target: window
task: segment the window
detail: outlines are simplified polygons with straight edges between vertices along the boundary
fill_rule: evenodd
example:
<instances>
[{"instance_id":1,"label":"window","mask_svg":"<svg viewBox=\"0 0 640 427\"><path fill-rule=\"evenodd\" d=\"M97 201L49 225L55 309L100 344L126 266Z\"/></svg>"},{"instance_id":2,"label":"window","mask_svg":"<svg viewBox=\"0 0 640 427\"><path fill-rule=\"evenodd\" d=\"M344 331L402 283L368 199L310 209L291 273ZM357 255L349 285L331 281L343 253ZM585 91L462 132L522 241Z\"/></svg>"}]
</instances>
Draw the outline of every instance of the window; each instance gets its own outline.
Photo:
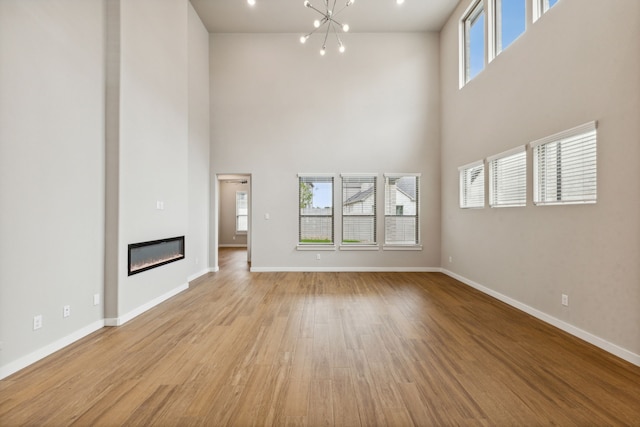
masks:
<instances>
[{"instance_id":1,"label":"window","mask_svg":"<svg viewBox=\"0 0 640 427\"><path fill-rule=\"evenodd\" d=\"M342 174L342 244L347 245L371 245L376 244L376 185L377 177L374 175L350 175Z\"/></svg>"},{"instance_id":2,"label":"window","mask_svg":"<svg viewBox=\"0 0 640 427\"><path fill-rule=\"evenodd\" d=\"M462 21L463 41L463 71L463 83L467 83L477 75L485 67L485 13L482 0L477 0L473 2L468 11L463 17Z\"/></svg>"},{"instance_id":3,"label":"window","mask_svg":"<svg viewBox=\"0 0 640 427\"><path fill-rule=\"evenodd\" d=\"M420 243L419 226L419 174L385 174L385 244L392 245L417 245Z\"/></svg>"},{"instance_id":4,"label":"window","mask_svg":"<svg viewBox=\"0 0 640 427\"><path fill-rule=\"evenodd\" d=\"M460 208L484 208L485 204L485 178L484 161L479 161L459 168L460 192Z\"/></svg>"},{"instance_id":5,"label":"window","mask_svg":"<svg viewBox=\"0 0 640 427\"><path fill-rule=\"evenodd\" d=\"M248 229L248 196L246 191L236 191L236 233L246 233Z\"/></svg>"},{"instance_id":6,"label":"window","mask_svg":"<svg viewBox=\"0 0 640 427\"><path fill-rule=\"evenodd\" d=\"M534 203L538 205L570 203L595 203L597 195L596 168L597 153L596 149L597 135L595 122L592 122L531 143L533 151L533 161Z\"/></svg>"},{"instance_id":7,"label":"window","mask_svg":"<svg viewBox=\"0 0 640 427\"><path fill-rule=\"evenodd\" d=\"M495 52L498 54L507 47L525 31L526 25L526 0L495 0L495 12L496 40Z\"/></svg>"},{"instance_id":8,"label":"window","mask_svg":"<svg viewBox=\"0 0 640 427\"><path fill-rule=\"evenodd\" d=\"M492 157L488 159L489 165L490 187L490 207L499 207L526 206L526 150L524 146L516 148Z\"/></svg>"},{"instance_id":9,"label":"window","mask_svg":"<svg viewBox=\"0 0 640 427\"><path fill-rule=\"evenodd\" d=\"M534 0L534 21L538 19L558 2L558 0Z\"/></svg>"},{"instance_id":10,"label":"window","mask_svg":"<svg viewBox=\"0 0 640 427\"><path fill-rule=\"evenodd\" d=\"M333 186L334 178L332 175L321 176L315 175L299 175L299 244L334 244L334 238Z\"/></svg>"}]
</instances>

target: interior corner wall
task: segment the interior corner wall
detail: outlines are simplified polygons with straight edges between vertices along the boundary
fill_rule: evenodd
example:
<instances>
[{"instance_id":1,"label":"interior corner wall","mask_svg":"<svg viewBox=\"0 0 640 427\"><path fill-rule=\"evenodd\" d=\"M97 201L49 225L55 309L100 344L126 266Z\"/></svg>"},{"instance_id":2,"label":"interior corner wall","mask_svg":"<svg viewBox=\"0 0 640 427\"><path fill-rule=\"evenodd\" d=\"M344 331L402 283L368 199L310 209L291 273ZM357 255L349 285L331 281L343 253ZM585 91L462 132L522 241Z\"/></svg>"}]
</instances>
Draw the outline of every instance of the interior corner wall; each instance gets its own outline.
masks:
<instances>
[{"instance_id":1,"label":"interior corner wall","mask_svg":"<svg viewBox=\"0 0 640 427\"><path fill-rule=\"evenodd\" d=\"M538 313L587 335L636 363L640 360L640 262L640 169L637 164L640 156L640 51L636 46L640 36L640 2L632 0L595 1L561 0L464 87L459 90L459 19L470 1L462 1L441 33L442 130L442 267L457 275L534 310ZM526 207L464 210L458 207L458 167L592 120L598 120L598 204L536 207L532 204L531 151L528 162L528 202ZM561 294L569 295L570 306L561 306Z\"/></svg>"},{"instance_id":2,"label":"interior corner wall","mask_svg":"<svg viewBox=\"0 0 640 427\"><path fill-rule=\"evenodd\" d=\"M0 5L0 346L0 379L47 354L43 347L50 352L103 326L103 306L93 304L93 294L102 294L103 280L105 198L104 163L105 102L104 77L105 14L103 2L67 0L1 0ZM33 322L36 315L42 315L42 327L34 331ZM71 306L71 316L63 318L64 305Z\"/></svg>"},{"instance_id":3,"label":"interior corner wall","mask_svg":"<svg viewBox=\"0 0 640 427\"><path fill-rule=\"evenodd\" d=\"M129 244L188 235L189 180L188 163L189 146L188 57L188 0L128 0L120 2L120 104L119 169L118 318L128 318L150 304L185 287L188 275L186 260L175 262L131 276L127 274L127 250ZM159 201L164 209L156 209Z\"/></svg>"},{"instance_id":4,"label":"interior corner wall","mask_svg":"<svg viewBox=\"0 0 640 427\"><path fill-rule=\"evenodd\" d=\"M440 263L439 38L435 33L353 34L346 38L347 51L343 56L331 48L324 57L319 55L320 41L312 37L306 45L300 45L295 34L212 34L210 39L211 101L211 161L212 175L239 172L251 174L252 208L251 239L252 269L314 269L385 268L392 269L438 267ZM377 173L383 194L383 173L421 173L421 236L424 247L423 251L344 251L324 252L319 262L314 252L295 250L298 239L297 173L358 173ZM378 224L379 241L383 239L382 199L379 197ZM334 206L339 207L340 189L336 186ZM341 239L337 223L336 240Z\"/></svg>"},{"instance_id":5,"label":"interior corner wall","mask_svg":"<svg viewBox=\"0 0 640 427\"><path fill-rule=\"evenodd\" d=\"M189 137L188 160L188 191L189 203L188 230L186 240L186 253L187 273L189 278L195 278L209 271L208 263L209 255L209 201L210 197L209 168L210 135L209 130L209 34L190 2L189 5L188 18L189 106Z\"/></svg>"}]
</instances>

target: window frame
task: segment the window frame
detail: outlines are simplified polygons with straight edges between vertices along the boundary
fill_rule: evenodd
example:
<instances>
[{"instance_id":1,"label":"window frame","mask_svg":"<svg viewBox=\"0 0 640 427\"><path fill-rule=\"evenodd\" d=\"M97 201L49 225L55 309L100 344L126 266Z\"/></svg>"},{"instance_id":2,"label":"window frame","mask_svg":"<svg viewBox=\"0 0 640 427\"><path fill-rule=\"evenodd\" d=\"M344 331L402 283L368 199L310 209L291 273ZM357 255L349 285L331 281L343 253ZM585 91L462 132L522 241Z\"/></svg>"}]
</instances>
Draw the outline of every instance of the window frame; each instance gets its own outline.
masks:
<instances>
[{"instance_id":1,"label":"window frame","mask_svg":"<svg viewBox=\"0 0 640 427\"><path fill-rule=\"evenodd\" d=\"M378 222L377 214L378 202L378 173L341 173L342 187L341 197L342 201L341 207L342 216L341 220L342 228L341 233L340 250L378 250L378 234L377 230ZM373 181L373 197L372 214L349 214L345 213L346 203L353 195L347 197L348 194L346 185L350 183L355 184L359 182L362 184L371 183L368 181ZM373 237L372 242L347 242L345 239L345 233L348 228L345 224L345 219L350 217L373 217L373 222L372 229Z\"/></svg>"},{"instance_id":2,"label":"window frame","mask_svg":"<svg viewBox=\"0 0 640 427\"><path fill-rule=\"evenodd\" d=\"M561 0L556 0L555 4L549 5L549 0L533 0L533 22L535 22L543 16L547 12Z\"/></svg>"},{"instance_id":3,"label":"window frame","mask_svg":"<svg viewBox=\"0 0 640 427\"><path fill-rule=\"evenodd\" d=\"M492 18L488 29L490 45L489 54L489 62L494 59L509 46L519 38L527 31L528 19L527 13L528 5L528 0L517 0L524 2L524 30L508 45L503 47L503 41L502 4L506 1L515 1L513 0L489 0L490 17Z\"/></svg>"},{"instance_id":4,"label":"window frame","mask_svg":"<svg viewBox=\"0 0 640 427\"><path fill-rule=\"evenodd\" d=\"M459 27L460 53L460 89L478 75L470 76L471 67L470 48L471 41L469 35L471 28L480 15L484 13L483 56L483 67L477 74L481 73L486 67L488 62L487 59L487 30L489 26L488 18L489 14L485 5L484 0L473 0L465 11L461 18Z\"/></svg>"},{"instance_id":5,"label":"window frame","mask_svg":"<svg viewBox=\"0 0 640 427\"><path fill-rule=\"evenodd\" d=\"M486 166L484 160L481 160L458 167L459 175L459 207L462 209L484 209L486 205ZM476 205L468 203L469 198L469 186L467 185L466 172L482 166L481 174L482 176L481 195L482 205Z\"/></svg>"},{"instance_id":6,"label":"window frame","mask_svg":"<svg viewBox=\"0 0 640 427\"><path fill-rule=\"evenodd\" d=\"M492 208L515 207L527 207L527 155L526 146L523 145L487 158L487 162L489 165L489 206ZM521 187L519 180L517 184L517 189L521 188L524 194L518 194L519 197L514 201L509 200L504 202L499 201L500 192L497 188L502 181L497 181L500 177L495 175L499 172L496 169L500 160L504 160L511 159L516 156L522 156L522 159L518 159L522 164L522 171L515 171L519 172L518 179L523 181ZM508 180L505 184L512 184Z\"/></svg>"},{"instance_id":7,"label":"window frame","mask_svg":"<svg viewBox=\"0 0 640 427\"><path fill-rule=\"evenodd\" d=\"M335 178L335 174L317 173L301 173L297 175L298 179L298 199L297 203L298 217L298 229L297 250L335 250ZM301 204L301 185L304 181L318 179L318 182L331 182L331 208L330 215L307 215L303 214ZM302 226L303 218L307 217L330 217L330 242L302 242Z\"/></svg>"},{"instance_id":8,"label":"window frame","mask_svg":"<svg viewBox=\"0 0 640 427\"><path fill-rule=\"evenodd\" d=\"M529 145L532 150L533 164L533 201L536 206L566 205L573 204L597 204L597 121L592 121L581 125L532 142ZM549 165L542 158L542 147L552 144L556 144L560 146L560 150L556 149L557 156L562 156L562 147L576 142L575 138L588 138L580 142L588 146L593 144L593 168L580 168L581 176L593 174L593 198L574 199L579 194L572 194L568 188L566 191L562 185L562 180L566 178L563 174L562 169L563 158L557 158L554 169L556 177L560 177L560 183L556 183L556 198L552 201L542 197L540 172L541 166L541 161L545 162L544 167L545 169L554 167ZM575 159L565 159L565 161L570 162ZM589 134L593 134L592 138Z\"/></svg>"},{"instance_id":9,"label":"window frame","mask_svg":"<svg viewBox=\"0 0 640 427\"><path fill-rule=\"evenodd\" d=\"M421 208L420 198L421 198L420 184L421 178L421 173L384 173L384 200L383 204L384 214L384 239L383 250L422 250L421 237L422 232L420 224L421 218L420 214ZM415 217L415 240L411 243L404 243L389 241L388 240L387 218L399 216L394 214L393 215L387 214L387 206L389 198L389 179L402 178L404 177L412 177L416 179L415 202L415 215L401 215L404 217Z\"/></svg>"}]
</instances>

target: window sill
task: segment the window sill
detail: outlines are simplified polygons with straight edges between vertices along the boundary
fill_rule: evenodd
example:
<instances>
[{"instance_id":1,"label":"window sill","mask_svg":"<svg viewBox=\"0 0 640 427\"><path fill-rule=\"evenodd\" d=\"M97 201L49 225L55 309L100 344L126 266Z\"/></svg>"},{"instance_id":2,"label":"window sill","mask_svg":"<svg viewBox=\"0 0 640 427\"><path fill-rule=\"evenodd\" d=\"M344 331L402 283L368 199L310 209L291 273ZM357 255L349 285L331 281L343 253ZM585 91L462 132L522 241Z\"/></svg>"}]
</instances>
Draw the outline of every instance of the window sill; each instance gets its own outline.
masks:
<instances>
[{"instance_id":1,"label":"window sill","mask_svg":"<svg viewBox=\"0 0 640 427\"><path fill-rule=\"evenodd\" d=\"M383 246L383 250L398 251L422 251L423 248L422 245L388 245L388 244Z\"/></svg>"},{"instance_id":2,"label":"window sill","mask_svg":"<svg viewBox=\"0 0 640 427\"><path fill-rule=\"evenodd\" d=\"M376 245L358 245L355 244L351 245L340 245L339 249L342 251L378 251L379 249L379 245L375 244Z\"/></svg>"},{"instance_id":3,"label":"window sill","mask_svg":"<svg viewBox=\"0 0 640 427\"><path fill-rule=\"evenodd\" d=\"M335 251L337 247L333 244L321 245L307 244L309 245L302 245L298 244L296 247L296 250L301 251Z\"/></svg>"}]
</instances>

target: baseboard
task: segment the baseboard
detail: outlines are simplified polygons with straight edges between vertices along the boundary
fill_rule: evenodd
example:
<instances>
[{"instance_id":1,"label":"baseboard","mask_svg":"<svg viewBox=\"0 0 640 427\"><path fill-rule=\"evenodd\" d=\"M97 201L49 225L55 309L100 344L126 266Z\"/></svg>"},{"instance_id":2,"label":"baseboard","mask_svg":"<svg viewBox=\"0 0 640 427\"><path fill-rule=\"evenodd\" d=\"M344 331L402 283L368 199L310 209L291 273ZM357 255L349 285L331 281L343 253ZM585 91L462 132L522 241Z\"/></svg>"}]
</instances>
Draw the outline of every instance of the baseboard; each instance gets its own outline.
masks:
<instances>
[{"instance_id":1,"label":"baseboard","mask_svg":"<svg viewBox=\"0 0 640 427\"><path fill-rule=\"evenodd\" d=\"M359 267L350 266L346 267L251 267L250 272L442 272L441 268L437 267Z\"/></svg>"},{"instance_id":2,"label":"baseboard","mask_svg":"<svg viewBox=\"0 0 640 427\"><path fill-rule=\"evenodd\" d=\"M247 248L247 245L245 244L219 244L218 247L221 248Z\"/></svg>"},{"instance_id":3,"label":"baseboard","mask_svg":"<svg viewBox=\"0 0 640 427\"><path fill-rule=\"evenodd\" d=\"M207 271L212 272L218 272L219 270L219 266L215 266L217 267L208 268L210 269Z\"/></svg>"},{"instance_id":4,"label":"baseboard","mask_svg":"<svg viewBox=\"0 0 640 427\"><path fill-rule=\"evenodd\" d=\"M99 320L88 325L83 328L29 354L21 358L6 365L0 367L0 380L7 377L20 370L25 368L34 363L58 351L67 346L104 327L106 323L102 320Z\"/></svg>"},{"instance_id":5,"label":"baseboard","mask_svg":"<svg viewBox=\"0 0 640 427\"><path fill-rule=\"evenodd\" d=\"M190 282L195 280L206 274L208 274L211 270L212 269L206 268L199 272L192 275L187 278L187 282Z\"/></svg>"},{"instance_id":6,"label":"baseboard","mask_svg":"<svg viewBox=\"0 0 640 427\"><path fill-rule=\"evenodd\" d=\"M443 273L461 282L524 312L564 331L620 358L640 367L640 355L634 353L628 350L561 320L493 290L464 277L442 268Z\"/></svg>"},{"instance_id":7,"label":"baseboard","mask_svg":"<svg viewBox=\"0 0 640 427\"><path fill-rule=\"evenodd\" d=\"M105 326L113 327L122 325L145 312L189 288L189 284L185 283L164 294L159 296L124 315L117 318L109 318L105 319Z\"/></svg>"}]
</instances>

